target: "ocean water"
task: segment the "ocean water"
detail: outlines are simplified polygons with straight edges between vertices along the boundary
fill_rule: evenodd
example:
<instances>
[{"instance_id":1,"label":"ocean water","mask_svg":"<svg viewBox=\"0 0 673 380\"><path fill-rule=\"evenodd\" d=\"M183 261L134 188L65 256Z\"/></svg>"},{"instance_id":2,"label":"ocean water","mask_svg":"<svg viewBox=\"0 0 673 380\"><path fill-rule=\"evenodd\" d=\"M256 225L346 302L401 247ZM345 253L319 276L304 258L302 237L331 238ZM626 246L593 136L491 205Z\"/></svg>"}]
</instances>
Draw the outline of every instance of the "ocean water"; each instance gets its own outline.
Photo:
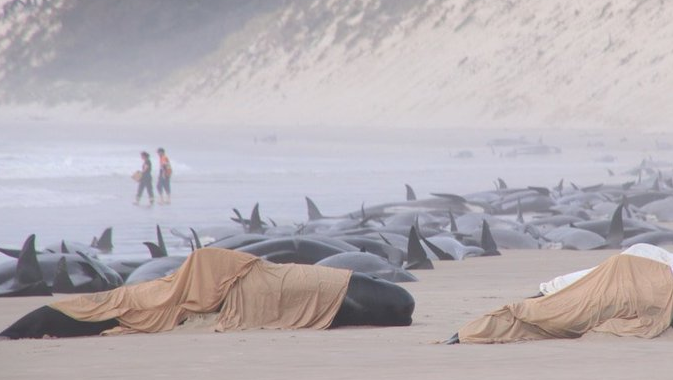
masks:
<instances>
[{"instance_id":1,"label":"ocean water","mask_svg":"<svg viewBox=\"0 0 673 380\"><path fill-rule=\"evenodd\" d=\"M653 158L667 174L672 171L673 153L668 148L669 134L628 136L627 132L524 131L418 130L332 131L217 131L181 133L156 138L156 134L143 135L139 140L115 135L113 129L93 136L76 133L61 136L52 130L48 135L0 132L0 246L18 248L29 234L36 234L38 248L64 240L88 242L109 226L113 227L114 255L148 255L142 241L155 241L155 225L162 227L170 254L185 254L190 250L168 230L233 225L234 207L247 217L258 202L262 218L281 224L297 225L307 220L305 197L312 197L325 215L339 215L358 210L361 206L406 199L404 184L411 184L419 198L429 197L432 192L461 194L492 189L497 178L502 178L512 187L556 185L561 179L584 186L600 183L619 183L633 179L626 171L639 165L642 159ZM174 168L172 205L139 206L132 205L137 185L129 176L141 166L139 151L151 152L156 180L158 142L166 149ZM540 143L558 148L561 152L512 155L515 149ZM498 139L524 139L528 145L508 145ZM610 177L608 168L616 174Z\"/></svg>"}]
</instances>

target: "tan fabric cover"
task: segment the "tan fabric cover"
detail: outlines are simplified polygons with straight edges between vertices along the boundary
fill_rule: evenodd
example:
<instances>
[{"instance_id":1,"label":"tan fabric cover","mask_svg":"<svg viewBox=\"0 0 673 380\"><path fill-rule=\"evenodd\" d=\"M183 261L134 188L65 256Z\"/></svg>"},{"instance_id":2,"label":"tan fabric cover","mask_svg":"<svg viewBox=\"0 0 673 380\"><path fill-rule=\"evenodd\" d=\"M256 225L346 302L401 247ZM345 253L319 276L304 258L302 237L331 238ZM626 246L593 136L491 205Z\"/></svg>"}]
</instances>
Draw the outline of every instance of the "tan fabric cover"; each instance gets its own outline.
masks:
<instances>
[{"instance_id":1,"label":"tan fabric cover","mask_svg":"<svg viewBox=\"0 0 673 380\"><path fill-rule=\"evenodd\" d=\"M50 306L76 319L84 321L99 321L116 318L120 321L121 326L105 333L154 332L170 330L191 315L197 313L219 312L215 327L215 331L258 328L308 328L323 329L329 327L345 296L351 271L311 265L285 264L273 264L246 253L216 248L205 248L194 251L174 274L155 280L131 286L124 286L110 291L88 294L52 303Z\"/></svg>"},{"instance_id":2,"label":"tan fabric cover","mask_svg":"<svg viewBox=\"0 0 673 380\"><path fill-rule=\"evenodd\" d=\"M589 331L607 332L620 336L634 336L646 338L652 338L660 334L670 326L673 307L673 277L670 266L649 259L628 255L617 255L608 259L584 277L555 294L508 305L467 324L459 330L460 343L501 343L525 340L533 340L553 338L576 338Z\"/></svg>"},{"instance_id":3,"label":"tan fabric cover","mask_svg":"<svg viewBox=\"0 0 673 380\"><path fill-rule=\"evenodd\" d=\"M633 245L620 254L623 254L642 257L657 261L668 265L673 268L673 254L662 248L646 243L639 243L634 245ZM579 271L556 277L550 281L541 283L539 287L540 291L545 295L548 295L554 293L576 281L594 269L596 267Z\"/></svg>"}]
</instances>

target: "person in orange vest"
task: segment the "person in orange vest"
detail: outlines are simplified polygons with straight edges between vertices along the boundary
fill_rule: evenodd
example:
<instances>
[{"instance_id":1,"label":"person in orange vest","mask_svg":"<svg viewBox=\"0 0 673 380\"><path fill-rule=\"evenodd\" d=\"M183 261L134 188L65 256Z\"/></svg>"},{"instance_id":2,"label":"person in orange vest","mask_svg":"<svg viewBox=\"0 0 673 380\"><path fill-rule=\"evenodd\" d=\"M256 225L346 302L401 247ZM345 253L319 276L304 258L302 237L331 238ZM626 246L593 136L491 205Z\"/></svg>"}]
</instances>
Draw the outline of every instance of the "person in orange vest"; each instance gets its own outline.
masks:
<instances>
[{"instance_id":1,"label":"person in orange vest","mask_svg":"<svg viewBox=\"0 0 673 380\"><path fill-rule=\"evenodd\" d=\"M165 148L158 148L157 152L159 157L159 169L160 167L159 176L157 182L157 189L159 196L159 204L171 204L171 190L170 181L172 173L172 168L168 157L165 152ZM164 198L164 191L166 195L166 198Z\"/></svg>"}]
</instances>

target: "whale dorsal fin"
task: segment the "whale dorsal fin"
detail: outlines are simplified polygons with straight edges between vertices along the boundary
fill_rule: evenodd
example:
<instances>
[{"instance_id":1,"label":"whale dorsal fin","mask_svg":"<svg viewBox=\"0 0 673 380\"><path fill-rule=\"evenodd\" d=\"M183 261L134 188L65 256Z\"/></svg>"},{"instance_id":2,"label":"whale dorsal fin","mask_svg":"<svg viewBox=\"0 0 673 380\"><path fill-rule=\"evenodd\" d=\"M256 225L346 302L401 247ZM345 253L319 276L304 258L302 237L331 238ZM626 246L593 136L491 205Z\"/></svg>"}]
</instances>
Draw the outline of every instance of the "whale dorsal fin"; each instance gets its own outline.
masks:
<instances>
[{"instance_id":1,"label":"whale dorsal fin","mask_svg":"<svg viewBox=\"0 0 673 380\"><path fill-rule=\"evenodd\" d=\"M75 287L70 277L68 272L66 258L62 257L58 260L56 271L53 282L52 288L54 293L72 293L75 291Z\"/></svg>"},{"instance_id":2,"label":"whale dorsal fin","mask_svg":"<svg viewBox=\"0 0 673 380\"><path fill-rule=\"evenodd\" d=\"M261 233L263 232L263 228L261 219L259 211L259 203L256 203L252 211L250 219L249 232L254 233Z\"/></svg>"},{"instance_id":3,"label":"whale dorsal fin","mask_svg":"<svg viewBox=\"0 0 673 380\"><path fill-rule=\"evenodd\" d=\"M622 212L624 208L624 204L622 202L615 210L612 217L606 240L609 248L620 248L624 237L623 217Z\"/></svg>"},{"instance_id":4,"label":"whale dorsal fin","mask_svg":"<svg viewBox=\"0 0 673 380\"><path fill-rule=\"evenodd\" d=\"M416 195L413 189L409 184L405 184L406 190L406 200L409 201L413 201L417 200Z\"/></svg>"},{"instance_id":5,"label":"whale dorsal fin","mask_svg":"<svg viewBox=\"0 0 673 380\"><path fill-rule=\"evenodd\" d=\"M324 217L321 213L317 206L312 200L311 198L307 197L305 197L307 204L308 212L308 216L309 220L314 220L323 219Z\"/></svg>"},{"instance_id":6,"label":"whale dorsal fin","mask_svg":"<svg viewBox=\"0 0 673 380\"><path fill-rule=\"evenodd\" d=\"M31 234L26 240L21 250L21 253L17 262L16 277L19 283L35 283L43 281L43 275L37 259L37 253L35 247L35 234Z\"/></svg>"},{"instance_id":7,"label":"whale dorsal fin","mask_svg":"<svg viewBox=\"0 0 673 380\"><path fill-rule=\"evenodd\" d=\"M103 232L94 245L92 244L93 247L97 248L102 251L108 252L112 250L113 246L112 241L112 227L107 227Z\"/></svg>"},{"instance_id":8,"label":"whale dorsal fin","mask_svg":"<svg viewBox=\"0 0 673 380\"><path fill-rule=\"evenodd\" d=\"M517 222L523 224L525 223L524 220L522 212L521 203L521 199L519 198L517 198Z\"/></svg>"},{"instance_id":9,"label":"whale dorsal fin","mask_svg":"<svg viewBox=\"0 0 673 380\"><path fill-rule=\"evenodd\" d=\"M416 227L412 226L410 230L407 252L407 264L404 269L433 269L434 267L432 263L428 258L426 253L421 244L419 236L416 230Z\"/></svg>"},{"instance_id":10,"label":"whale dorsal fin","mask_svg":"<svg viewBox=\"0 0 673 380\"><path fill-rule=\"evenodd\" d=\"M492 235L488 222L484 218L483 223L481 241L481 247L485 252L484 256L490 256L501 255L498 250L497 245Z\"/></svg>"},{"instance_id":11,"label":"whale dorsal fin","mask_svg":"<svg viewBox=\"0 0 673 380\"><path fill-rule=\"evenodd\" d=\"M453 233L457 232L458 230L457 224L454 216L452 212L450 211L449 210L450 224L451 222L450 231Z\"/></svg>"},{"instance_id":12,"label":"whale dorsal fin","mask_svg":"<svg viewBox=\"0 0 673 380\"><path fill-rule=\"evenodd\" d=\"M167 256L167 250L160 227L157 223L156 229L157 233L157 241L159 249L161 250L163 254L162 256Z\"/></svg>"}]
</instances>

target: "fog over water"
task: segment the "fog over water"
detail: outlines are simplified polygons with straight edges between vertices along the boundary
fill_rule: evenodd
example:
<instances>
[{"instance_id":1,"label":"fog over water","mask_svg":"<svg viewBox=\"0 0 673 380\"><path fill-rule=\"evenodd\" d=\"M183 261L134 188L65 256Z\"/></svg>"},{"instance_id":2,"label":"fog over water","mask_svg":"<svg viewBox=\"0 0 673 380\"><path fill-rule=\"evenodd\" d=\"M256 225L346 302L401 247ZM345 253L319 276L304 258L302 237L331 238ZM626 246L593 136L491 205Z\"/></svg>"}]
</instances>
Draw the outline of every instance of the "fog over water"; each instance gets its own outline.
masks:
<instances>
[{"instance_id":1,"label":"fog over water","mask_svg":"<svg viewBox=\"0 0 673 380\"><path fill-rule=\"evenodd\" d=\"M511 187L555 186L561 179L582 186L635 180L627 171L652 158L666 175L673 169L670 92L673 87L671 4L662 2L610 2L567 5L561 2L395 1L181 1L3 1L0 22L0 245L18 247L30 233L36 233L39 247L66 239L86 242L110 225L117 254L146 254L142 241L154 241L154 225L161 224L173 254L189 250L167 231L230 224L234 207L247 216L257 202L264 220L296 225L306 220L306 195L312 198L326 215L341 215L367 205L403 200L407 183L423 198L434 192L463 194L492 188L499 177ZM136 185L129 176L141 166L139 151L150 151L157 172L156 148L165 147L175 169L173 205L149 208L132 206Z\"/></svg>"}]
</instances>

